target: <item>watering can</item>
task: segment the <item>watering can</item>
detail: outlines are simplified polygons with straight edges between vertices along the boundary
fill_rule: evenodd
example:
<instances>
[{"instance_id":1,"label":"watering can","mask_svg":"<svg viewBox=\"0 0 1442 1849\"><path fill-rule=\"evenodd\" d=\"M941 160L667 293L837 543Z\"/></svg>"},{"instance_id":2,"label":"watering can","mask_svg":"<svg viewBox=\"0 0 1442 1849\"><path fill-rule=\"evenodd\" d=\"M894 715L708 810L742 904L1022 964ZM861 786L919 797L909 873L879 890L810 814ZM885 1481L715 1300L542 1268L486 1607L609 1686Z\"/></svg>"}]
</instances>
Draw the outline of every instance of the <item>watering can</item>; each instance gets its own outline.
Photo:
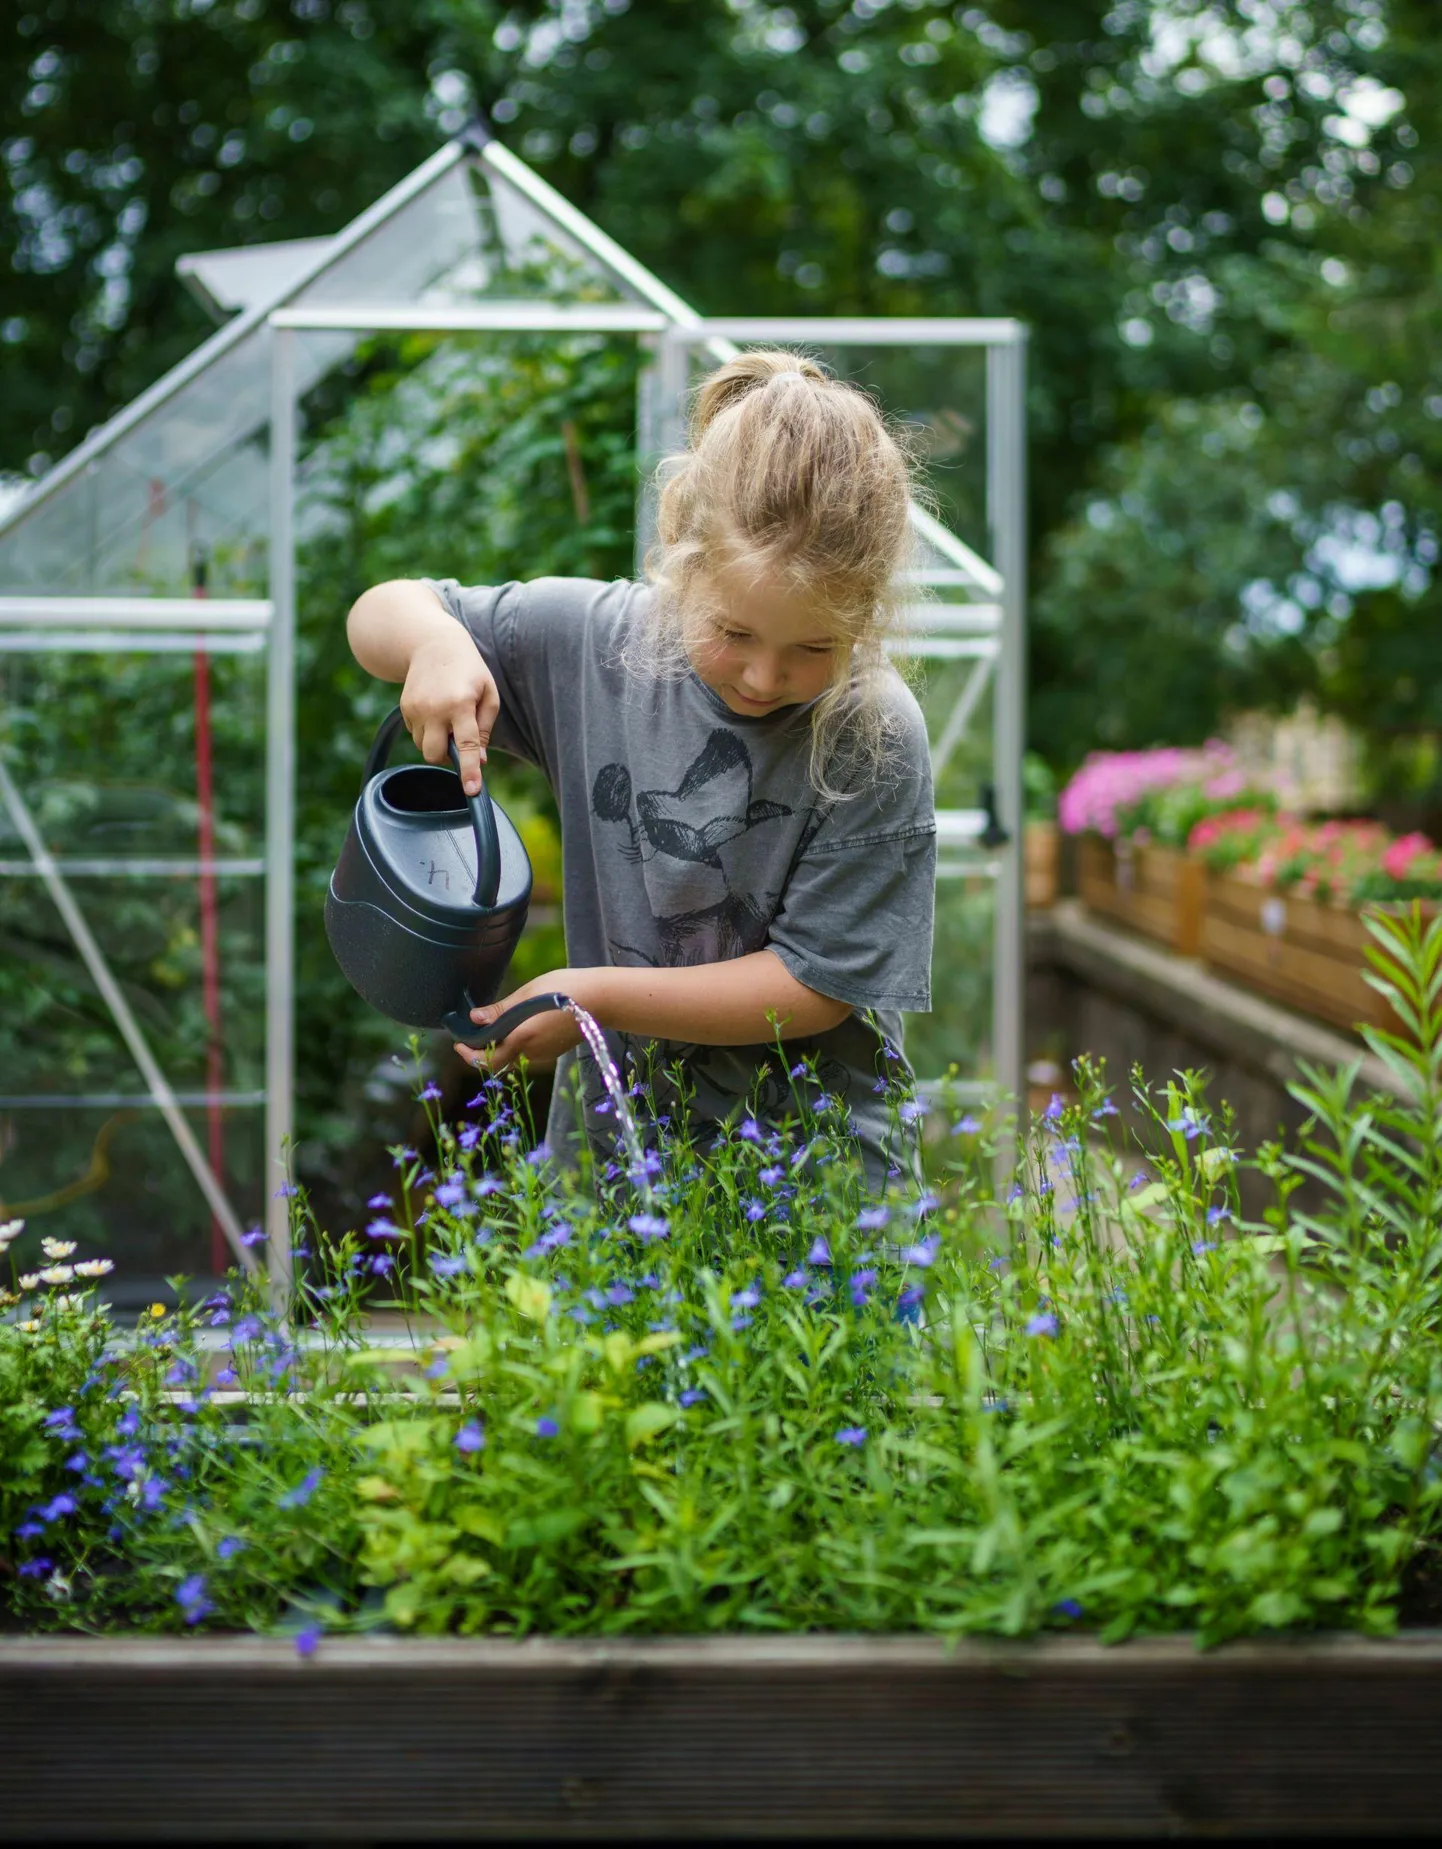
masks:
<instances>
[{"instance_id":1,"label":"watering can","mask_svg":"<svg viewBox=\"0 0 1442 1849\"><path fill-rule=\"evenodd\" d=\"M387 767L390 752L404 721L398 707L383 721L366 760L360 795L327 894L324 926L342 972L365 1001L391 1019L418 1028L442 1029L476 1047L498 1042L530 1015L568 1005L564 995L541 995L502 1013L488 1028L470 1022L470 1009L493 1001L527 920L532 878L528 854L514 826L486 789L466 797L453 740L449 750L456 769L426 764Z\"/></svg>"}]
</instances>

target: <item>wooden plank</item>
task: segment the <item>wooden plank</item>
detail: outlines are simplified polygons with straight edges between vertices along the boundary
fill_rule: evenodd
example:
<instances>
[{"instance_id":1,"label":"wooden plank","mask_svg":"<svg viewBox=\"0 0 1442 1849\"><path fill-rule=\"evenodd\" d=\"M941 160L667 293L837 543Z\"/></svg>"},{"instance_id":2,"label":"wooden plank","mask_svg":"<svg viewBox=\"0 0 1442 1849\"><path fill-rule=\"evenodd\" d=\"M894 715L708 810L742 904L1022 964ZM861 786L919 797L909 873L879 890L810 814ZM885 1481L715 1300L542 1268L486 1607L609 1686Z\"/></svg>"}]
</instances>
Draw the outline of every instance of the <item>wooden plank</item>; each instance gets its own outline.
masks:
<instances>
[{"instance_id":1,"label":"wooden plank","mask_svg":"<svg viewBox=\"0 0 1442 1849\"><path fill-rule=\"evenodd\" d=\"M1081 1637L1022 1644L846 1637L629 1641L334 1639L303 1662L285 1642L250 1639L0 1639L0 1743L6 1822L32 1840L347 1841L768 1837L773 1839L1432 1833L1442 1809L1442 1634L1427 1631L1388 1643L1349 1638L1237 1645L1203 1655L1183 1639L1152 1640L1109 1650Z\"/></svg>"}]
</instances>

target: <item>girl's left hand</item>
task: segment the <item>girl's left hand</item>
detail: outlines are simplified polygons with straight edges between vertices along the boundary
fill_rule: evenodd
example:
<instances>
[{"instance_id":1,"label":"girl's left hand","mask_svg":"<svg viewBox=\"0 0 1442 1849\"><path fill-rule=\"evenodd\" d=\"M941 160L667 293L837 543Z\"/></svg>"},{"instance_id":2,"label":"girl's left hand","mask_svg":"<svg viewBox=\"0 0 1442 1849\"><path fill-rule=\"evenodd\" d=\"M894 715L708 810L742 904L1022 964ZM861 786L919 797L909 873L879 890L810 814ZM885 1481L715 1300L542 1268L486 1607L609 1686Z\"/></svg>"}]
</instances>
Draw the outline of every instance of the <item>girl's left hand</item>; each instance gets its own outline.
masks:
<instances>
[{"instance_id":1,"label":"girl's left hand","mask_svg":"<svg viewBox=\"0 0 1442 1849\"><path fill-rule=\"evenodd\" d=\"M513 1030L505 1040L493 1046L477 1049L458 1042L457 1053L477 1070L497 1072L511 1068L523 1057L532 1068L550 1069L564 1052L580 1043L581 1036L573 1015L566 1011L555 1010L533 1016ZM471 1010L472 1021L487 1026L506 1010L539 994L561 992L585 1006L586 970L559 969L547 972L495 1003Z\"/></svg>"}]
</instances>

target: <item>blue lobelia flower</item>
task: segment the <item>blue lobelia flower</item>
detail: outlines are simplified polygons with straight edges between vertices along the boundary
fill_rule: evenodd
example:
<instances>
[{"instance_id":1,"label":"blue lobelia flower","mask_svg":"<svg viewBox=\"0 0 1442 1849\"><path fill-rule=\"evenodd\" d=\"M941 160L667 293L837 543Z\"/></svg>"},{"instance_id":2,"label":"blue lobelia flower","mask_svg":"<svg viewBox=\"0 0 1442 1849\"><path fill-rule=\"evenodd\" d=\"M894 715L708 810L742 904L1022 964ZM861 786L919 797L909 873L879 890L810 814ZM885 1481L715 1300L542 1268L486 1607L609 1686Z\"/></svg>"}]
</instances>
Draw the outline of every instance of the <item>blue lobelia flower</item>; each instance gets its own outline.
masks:
<instances>
[{"instance_id":1,"label":"blue lobelia flower","mask_svg":"<svg viewBox=\"0 0 1442 1849\"><path fill-rule=\"evenodd\" d=\"M473 1455L484 1449L486 1441L485 1433L482 1425L478 1420L472 1419L463 1424L456 1434L454 1441L455 1448L464 1455Z\"/></svg>"},{"instance_id":2,"label":"blue lobelia flower","mask_svg":"<svg viewBox=\"0 0 1442 1849\"><path fill-rule=\"evenodd\" d=\"M314 1654L324 1634L323 1626L313 1623L300 1628L295 1637L296 1654L303 1658L308 1658Z\"/></svg>"},{"instance_id":3,"label":"blue lobelia flower","mask_svg":"<svg viewBox=\"0 0 1442 1849\"><path fill-rule=\"evenodd\" d=\"M1071 1619L1081 1618L1084 1609L1081 1603L1073 1598L1065 1598L1056 1602L1052 1608L1054 1614Z\"/></svg>"},{"instance_id":4,"label":"blue lobelia flower","mask_svg":"<svg viewBox=\"0 0 1442 1849\"><path fill-rule=\"evenodd\" d=\"M325 1476L323 1468L317 1467L307 1473L300 1483L277 1497L277 1506L283 1508L292 1508L301 1507L308 1503Z\"/></svg>"},{"instance_id":5,"label":"blue lobelia flower","mask_svg":"<svg viewBox=\"0 0 1442 1849\"><path fill-rule=\"evenodd\" d=\"M554 1417L543 1416L536 1420L535 1432L538 1437L545 1439L551 1439L557 1437L561 1430L558 1422Z\"/></svg>"},{"instance_id":6,"label":"blue lobelia flower","mask_svg":"<svg viewBox=\"0 0 1442 1849\"><path fill-rule=\"evenodd\" d=\"M805 1261L810 1266L830 1266L833 1261L828 1240L824 1235L820 1235L813 1242Z\"/></svg>"},{"instance_id":7,"label":"blue lobelia flower","mask_svg":"<svg viewBox=\"0 0 1442 1849\"><path fill-rule=\"evenodd\" d=\"M882 1228L890 1221L890 1210L883 1205L879 1205L863 1209L858 1214L856 1220L857 1227L866 1230L876 1230Z\"/></svg>"},{"instance_id":8,"label":"blue lobelia flower","mask_svg":"<svg viewBox=\"0 0 1442 1849\"><path fill-rule=\"evenodd\" d=\"M809 1274L804 1269L798 1268L788 1273L782 1280L783 1286L788 1289L806 1289L810 1282Z\"/></svg>"},{"instance_id":9,"label":"blue lobelia flower","mask_svg":"<svg viewBox=\"0 0 1442 1849\"><path fill-rule=\"evenodd\" d=\"M1025 1326L1025 1332L1029 1337L1056 1336L1058 1324L1055 1314L1049 1311L1042 1311L1031 1317Z\"/></svg>"},{"instance_id":10,"label":"blue lobelia flower","mask_svg":"<svg viewBox=\"0 0 1442 1849\"><path fill-rule=\"evenodd\" d=\"M842 1427L835 1433L835 1442L843 1446L858 1448L864 1444L868 1435L867 1428L859 1426Z\"/></svg>"},{"instance_id":11,"label":"blue lobelia flower","mask_svg":"<svg viewBox=\"0 0 1442 1849\"><path fill-rule=\"evenodd\" d=\"M951 1128L951 1134L961 1136L973 1136L979 1134L983 1127L981 1120L971 1113L962 1116Z\"/></svg>"},{"instance_id":12,"label":"blue lobelia flower","mask_svg":"<svg viewBox=\"0 0 1442 1849\"><path fill-rule=\"evenodd\" d=\"M933 1264L939 1252L941 1243L940 1236L933 1234L911 1245L901 1248L899 1256L903 1262L925 1268Z\"/></svg>"},{"instance_id":13,"label":"blue lobelia flower","mask_svg":"<svg viewBox=\"0 0 1442 1849\"><path fill-rule=\"evenodd\" d=\"M648 1213L639 1213L630 1216L627 1222L629 1229L639 1237L643 1243L653 1243L667 1238L670 1231L669 1222L661 1216Z\"/></svg>"},{"instance_id":14,"label":"blue lobelia flower","mask_svg":"<svg viewBox=\"0 0 1442 1849\"><path fill-rule=\"evenodd\" d=\"M214 1608L213 1602L207 1597L206 1580L204 1574L194 1574L181 1581L175 1593L176 1602L180 1605L183 1619L187 1625L194 1625L202 1621Z\"/></svg>"},{"instance_id":15,"label":"blue lobelia flower","mask_svg":"<svg viewBox=\"0 0 1442 1849\"><path fill-rule=\"evenodd\" d=\"M435 1252L431 1252L428 1261L430 1268L437 1276L444 1278L455 1277L467 1269L464 1255L451 1255Z\"/></svg>"},{"instance_id":16,"label":"blue lobelia flower","mask_svg":"<svg viewBox=\"0 0 1442 1849\"><path fill-rule=\"evenodd\" d=\"M701 1388L687 1388L679 1396L679 1404L684 1408L688 1409L704 1400L707 1396L706 1390Z\"/></svg>"},{"instance_id":17,"label":"blue lobelia flower","mask_svg":"<svg viewBox=\"0 0 1442 1849\"><path fill-rule=\"evenodd\" d=\"M217 1557L223 1561L231 1559L245 1548L246 1544L244 1540L236 1536L226 1536L220 1540L217 1546Z\"/></svg>"}]
</instances>

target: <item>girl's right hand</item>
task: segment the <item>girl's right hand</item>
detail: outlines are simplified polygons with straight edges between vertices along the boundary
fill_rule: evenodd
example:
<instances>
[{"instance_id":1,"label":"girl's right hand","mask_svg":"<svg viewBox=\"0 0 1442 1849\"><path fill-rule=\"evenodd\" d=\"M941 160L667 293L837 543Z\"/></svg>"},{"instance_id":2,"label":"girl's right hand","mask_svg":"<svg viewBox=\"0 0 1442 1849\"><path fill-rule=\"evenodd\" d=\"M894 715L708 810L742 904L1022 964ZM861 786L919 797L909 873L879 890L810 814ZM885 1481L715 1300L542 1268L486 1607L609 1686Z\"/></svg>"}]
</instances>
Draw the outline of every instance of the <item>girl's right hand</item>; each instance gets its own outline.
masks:
<instances>
[{"instance_id":1,"label":"girl's right hand","mask_svg":"<svg viewBox=\"0 0 1442 1849\"><path fill-rule=\"evenodd\" d=\"M401 711L409 733L428 763L448 763L448 746L453 737L459 758L463 787L469 796L481 789L481 768L486 761L489 739L501 709L495 680L474 644L458 625L451 626L455 633L424 640L413 652L400 697Z\"/></svg>"}]
</instances>

